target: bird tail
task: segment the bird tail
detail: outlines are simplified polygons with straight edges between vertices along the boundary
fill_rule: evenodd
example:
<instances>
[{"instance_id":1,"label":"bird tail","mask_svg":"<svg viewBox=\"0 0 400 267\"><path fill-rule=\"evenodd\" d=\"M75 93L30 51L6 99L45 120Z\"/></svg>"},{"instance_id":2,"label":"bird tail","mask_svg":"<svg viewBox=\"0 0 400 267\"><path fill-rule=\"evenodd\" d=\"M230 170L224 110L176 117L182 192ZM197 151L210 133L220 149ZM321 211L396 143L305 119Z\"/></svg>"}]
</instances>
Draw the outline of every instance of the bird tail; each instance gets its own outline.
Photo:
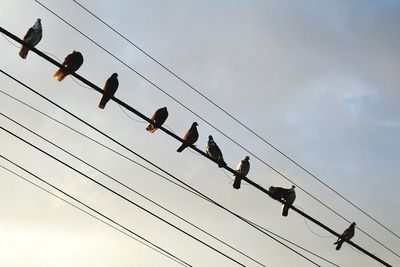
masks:
<instances>
[{"instance_id":1,"label":"bird tail","mask_svg":"<svg viewBox=\"0 0 400 267\"><path fill-rule=\"evenodd\" d=\"M343 242L334 242L337 243L336 250L340 250L341 246L342 246Z\"/></svg>"},{"instance_id":2,"label":"bird tail","mask_svg":"<svg viewBox=\"0 0 400 267\"><path fill-rule=\"evenodd\" d=\"M61 69L58 69L54 74L53 76L56 80L61 81L65 78L67 74L62 71Z\"/></svg>"},{"instance_id":3,"label":"bird tail","mask_svg":"<svg viewBox=\"0 0 400 267\"><path fill-rule=\"evenodd\" d=\"M147 126L146 130L150 132L150 133L154 133L157 129L154 124L151 124L151 123Z\"/></svg>"},{"instance_id":4,"label":"bird tail","mask_svg":"<svg viewBox=\"0 0 400 267\"><path fill-rule=\"evenodd\" d=\"M241 185L241 178L237 176L232 177L234 178L233 188L238 189L240 189Z\"/></svg>"},{"instance_id":5,"label":"bird tail","mask_svg":"<svg viewBox=\"0 0 400 267\"><path fill-rule=\"evenodd\" d=\"M21 58L26 59L27 55L29 51L29 49L27 47L23 46L22 47L19 53L19 54Z\"/></svg>"},{"instance_id":6,"label":"bird tail","mask_svg":"<svg viewBox=\"0 0 400 267\"><path fill-rule=\"evenodd\" d=\"M289 209L290 205L284 204L282 206L282 216L286 217L287 216L288 216Z\"/></svg>"},{"instance_id":7,"label":"bird tail","mask_svg":"<svg viewBox=\"0 0 400 267\"><path fill-rule=\"evenodd\" d=\"M185 143L183 143L177 150L177 152L181 152L187 147Z\"/></svg>"},{"instance_id":8,"label":"bird tail","mask_svg":"<svg viewBox=\"0 0 400 267\"><path fill-rule=\"evenodd\" d=\"M104 109L106 105L107 101L105 97L103 96L98 106L100 109Z\"/></svg>"}]
</instances>

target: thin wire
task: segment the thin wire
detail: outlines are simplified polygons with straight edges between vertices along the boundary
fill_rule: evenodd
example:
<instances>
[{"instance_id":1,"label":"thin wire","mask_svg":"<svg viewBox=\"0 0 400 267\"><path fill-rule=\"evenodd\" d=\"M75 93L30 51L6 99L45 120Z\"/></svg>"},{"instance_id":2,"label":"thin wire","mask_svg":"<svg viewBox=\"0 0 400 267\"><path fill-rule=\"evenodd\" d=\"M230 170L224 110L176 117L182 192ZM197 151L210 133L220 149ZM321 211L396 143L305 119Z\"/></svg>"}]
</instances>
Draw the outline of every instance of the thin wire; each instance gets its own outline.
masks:
<instances>
[{"instance_id":1,"label":"thin wire","mask_svg":"<svg viewBox=\"0 0 400 267\"><path fill-rule=\"evenodd\" d=\"M288 177L252 152L210 123L198 114L192 110L147 78L120 59L75 27L39 1L37 0L33 0L54 15L64 22L76 31L85 37L100 48L132 71L172 99L178 103L183 107L214 129L240 147L279 175L284 178L306 194L313 199L350 224L351 221L346 218L342 215L329 206L307 191ZM400 258L400 255L395 252L373 237L365 231L358 227L356 228L358 229L373 240L381 245ZM269 192L264 188L245 177L242 178L250 184L267 194ZM137 113L133 111L134 109L128 105L124 107L135 113L137 116L143 117ZM123 102L114 97L111 98L119 104L123 103ZM226 166L225 168L231 172L235 173L235 171ZM178 140L182 140L180 138L169 133L173 137ZM202 155L217 163L216 161L209 157L204 154ZM162 129L168 134L167 129L160 127ZM193 145L190 147L198 152ZM319 226L323 227L322 224Z\"/></svg>"},{"instance_id":2,"label":"thin wire","mask_svg":"<svg viewBox=\"0 0 400 267\"><path fill-rule=\"evenodd\" d=\"M0 125L0 129L4 131L37 150L56 161L67 167L82 176L103 188L119 197L129 203L140 209L150 215L165 223L166 224L182 233L207 247L219 254L241 266L245 266L245 265L223 252L217 249L211 245L201 240L193 235L154 213L121 194L100 182L99 182L70 165L42 149L26 140L14 133L1 126Z\"/></svg>"},{"instance_id":3,"label":"thin wire","mask_svg":"<svg viewBox=\"0 0 400 267\"><path fill-rule=\"evenodd\" d=\"M125 232L108 222L92 214L78 206L67 200L59 196L39 185L20 175L4 166L0 164L0 167L27 182L42 190L64 202L86 214L108 226L114 229L147 247L168 258L174 261L183 266L192 266L177 258L172 257L161 250L157 249L157 246L150 242L146 240L145 242L134 236ZM87 207L87 205L80 202L79 203ZM16 167L21 167L15 164L14 164ZM106 216L102 215L102 217L107 218ZM97 214L101 214L100 212L96 212ZM61 190L56 189L60 192ZM45 183L49 185L49 183ZM150 244L154 246L150 246ZM149 244L145 243L148 242Z\"/></svg>"},{"instance_id":4,"label":"thin wire","mask_svg":"<svg viewBox=\"0 0 400 267\"><path fill-rule=\"evenodd\" d=\"M291 157L285 153L252 129L238 119L207 96L201 92L192 85L178 75L174 72L145 51L122 34L88 9L81 4L75 0L71 0L83 9L94 17L101 22L119 36L132 45L172 75L190 88L203 98L213 105L247 130L259 139L279 153L287 159L319 182L337 195L358 210L389 232L395 236L400 239L400 236L389 228L366 212L340 193L330 186L320 178L312 173ZM180 104L186 108L185 106L175 99L176 98L170 97ZM211 126L219 132L222 133L221 131L209 124ZM202 118L196 115L194 112L191 112L200 118ZM246 149L245 149L247 152L252 153ZM223 135L227 137L224 133ZM229 139L233 141L230 137Z\"/></svg>"},{"instance_id":5,"label":"thin wire","mask_svg":"<svg viewBox=\"0 0 400 267\"><path fill-rule=\"evenodd\" d=\"M14 77L0 69L1 72L18 83L64 111L94 130L106 137L125 149L139 157L158 169L177 180L179 180L171 174L126 146L86 122L46 97L31 88ZM305 217L334 235L339 236L339 234L314 218L292 206L290 208L304 217ZM388 266L391 266L381 259L376 257L376 256L358 245L350 241L347 241L352 245L370 257ZM111 98L117 103L122 104L128 109L147 121L151 121L151 120L122 101L114 97ZM243 179L261 191L269 195L270 195L269 191L244 176ZM97 91L101 92L101 89L92 83L75 73L71 73L80 80L83 81ZM34 47L30 47L32 51L49 61L58 66L57 62L53 62L51 58L48 57ZM0 31L4 32L15 40L22 42L19 38L0 27ZM178 140L182 141L179 137L173 134L164 128L160 127L164 132ZM201 153L215 163L218 163L202 151L199 150L193 146L190 147ZM200 194L202 194L184 182L180 181L183 184ZM235 174L239 175L232 169L226 166L224 168ZM287 246L292 251L309 260L308 258ZM266 235L285 246L282 242L265 233Z\"/></svg>"},{"instance_id":6,"label":"thin wire","mask_svg":"<svg viewBox=\"0 0 400 267\"><path fill-rule=\"evenodd\" d=\"M141 193L135 190L131 187L121 182L117 179L108 174L96 167L84 160L80 158L58 145L32 130L18 122L6 115L0 112L0 115L6 118L10 121L43 140L64 152L65 153L81 162L95 170L105 176L139 196L145 199L163 210L176 217L205 234L214 239L218 241L224 245L230 248L249 259L258 264L265 267L265 265L251 257L245 253L236 248L213 235L194 224L170 210L166 208L160 204Z\"/></svg>"},{"instance_id":7,"label":"thin wire","mask_svg":"<svg viewBox=\"0 0 400 267\"><path fill-rule=\"evenodd\" d=\"M321 238L331 238L335 236L333 235L331 235L327 236L319 234L312 230L310 226L309 226L307 221L304 217L303 220L304 218L304 222L309 231L315 235ZM297 208L302 210L304 209L299 206L297 206Z\"/></svg>"},{"instance_id":8,"label":"thin wire","mask_svg":"<svg viewBox=\"0 0 400 267\"><path fill-rule=\"evenodd\" d=\"M127 117L133 121L140 123L147 123L147 122L142 120L138 120L129 115L124 109L122 109L121 105L118 105L120 109Z\"/></svg>"},{"instance_id":9,"label":"thin wire","mask_svg":"<svg viewBox=\"0 0 400 267\"><path fill-rule=\"evenodd\" d=\"M17 45L10 41L8 37L7 39L7 36L2 33L2 36L11 44L15 47L19 48L21 47Z\"/></svg>"},{"instance_id":10,"label":"thin wire","mask_svg":"<svg viewBox=\"0 0 400 267\"><path fill-rule=\"evenodd\" d=\"M311 262L315 263L303 255L274 237L266 231L256 226L258 225L246 219L215 201L194 188L189 185L182 180L178 178L162 168L150 161L113 139L104 133L80 118L56 104L50 100L40 94L28 86L22 83L17 80L16 81L26 88L45 99L57 107L83 123L89 127L95 130L135 155L143 159L150 164L163 172L175 180L187 187L184 187L170 180L164 176L144 166L139 164L115 150L110 150L115 153L137 164L141 167L171 182L185 190L203 199L220 208L246 223L250 226L297 254ZM103 144L93 139L88 136L83 134L69 126L59 121L44 113L24 102L8 94L3 92L6 95L10 97L16 101L49 118L75 132L104 147ZM330 261L314 253L310 252L314 255L330 263ZM283 240L287 241L288 240L276 234L273 234ZM304 250L309 252L308 250L298 245L296 245ZM4 73L1 69L0 71ZM10 78L13 76L9 76Z\"/></svg>"},{"instance_id":11,"label":"thin wire","mask_svg":"<svg viewBox=\"0 0 400 267\"><path fill-rule=\"evenodd\" d=\"M124 158L129 161L146 170L155 174L173 184L193 194L198 195L197 193L175 182L167 177L163 175L158 173L142 164L132 159L113 149L96 140L85 134L75 129L51 116L47 114L19 99L5 92L0 89L0 92L12 99L20 103L46 117L80 135L95 143L112 152Z\"/></svg>"}]
</instances>

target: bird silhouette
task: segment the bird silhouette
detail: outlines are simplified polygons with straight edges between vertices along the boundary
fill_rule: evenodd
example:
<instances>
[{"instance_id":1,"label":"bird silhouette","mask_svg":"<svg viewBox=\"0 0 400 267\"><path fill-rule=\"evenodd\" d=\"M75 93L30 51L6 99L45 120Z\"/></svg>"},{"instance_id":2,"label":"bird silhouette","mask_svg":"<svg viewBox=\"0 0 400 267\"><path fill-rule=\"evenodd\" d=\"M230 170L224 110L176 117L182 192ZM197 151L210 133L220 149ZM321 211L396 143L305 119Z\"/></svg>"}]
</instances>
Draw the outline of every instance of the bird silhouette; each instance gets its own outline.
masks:
<instances>
[{"instance_id":1,"label":"bird silhouette","mask_svg":"<svg viewBox=\"0 0 400 267\"><path fill-rule=\"evenodd\" d=\"M355 227L356 223L354 221L340 236L336 242L332 244L338 245L336 246L336 250L340 250L341 247L343 243L348 241L354 236L355 232Z\"/></svg>"},{"instance_id":2,"label":"bird silhouette","mask_svg":"<svg viewBox=\"0 0 400 267\"><path fill-rule=\"evenodd\" d=\"M236 170L237 174L236 174L231 178L234 179L233 188L238 189L240 190L242 177L247 175L249 171L250 168L249 157L247 156L237 165Z\"/></svg>"},{"instance_id":3,"label":"bird silhouette","mask_svg":"<svg viewBox=\"0 0 400 267\"><path fill-rule=\"evenodd\" d=\"M206 153L212 158L218 162L218 165L220 168L225 166L227 165L224 160L223 157L222 153L218 146L211 135L209 135L209 139L206 145Z\"/></svg>"},{"instance_id":4,"label":"bird silhouette","mask_svg":"<svg viewBox=\"0 0 400 267\"><path fill-rule=\"evenodd\" d=\"M53 77L57 79L59 81L61 81L68 75L75 72L80 68L83 63L83 57L81 53L77 51L73 50L73 52L67 56L62 64L65 69L60 68L54 73Z\"/></svg>"},{"instance_id":5,"label":"bird silhouette","mask_svg":"<svg viewBox=\"0 0 400 267\"><path fill-rule=\"evenodd\" d=\"M146 130L150 132L150 133L154 133L166 120L168 116L168 112L166 107L163 107L154 112L151 118L151 119L153 122L154 123L150 123L147 127Z\"/></svg>"},{"instance_id":6,"label":"bird silhouette","mask_svg":"<svg viewBox=\"0 0 400 267\"><path fill-rule=\"evenodd\" d=\"M177 152L182 152L183 150L196 142L199 136L198 132L196 127L198 126L197 122L194 122L183 138L183 142L181 146L177 149Z\"/></svg>"},{"instance_id":7,"label":"bird silhouette","mask_svg":"<svg viewBox=\"0 0 400 267\"><path fill-rule=\"evenodd\" d=\"M295 187L294 185L289 189L278 187L270 186L269 189L269 195L270 197L279 201L283 201L282 208L282 215L286 217L288 214L289 209L292 205L294 203L296 196L295 191Z\"/></svg>"},{"instance_id":8,"label":"bird silhouette","mask_svg":"<svg viewBox=\"0 0 400 267\"><path fill-rule=\"evenodd\" d=\"M104 87L103 91L103 95L100 102L98 107L101 109L104 109L108 101L112 98L115 93L117 89L119 84L118 79L117 80L118 75L117 73L113 73L107 80Z\"/></svg>"},{"instance_id":9,"label":"bird silhouette","mask_svg":"<svg viewBox=\"0 0 400 267\"><path fill-rule=\"evenodd\" d=\"M42 37L42 29L41 20L42 19L38 18L34 25L30 28L29 29L23 39L23 41L27 43L32 46L36 46L40 41ZM22 45L22 47L19 53L20 57L24 59L26 59L27 55L29 51L30 50L28 46Z\"/></svg>"}]
</instances>

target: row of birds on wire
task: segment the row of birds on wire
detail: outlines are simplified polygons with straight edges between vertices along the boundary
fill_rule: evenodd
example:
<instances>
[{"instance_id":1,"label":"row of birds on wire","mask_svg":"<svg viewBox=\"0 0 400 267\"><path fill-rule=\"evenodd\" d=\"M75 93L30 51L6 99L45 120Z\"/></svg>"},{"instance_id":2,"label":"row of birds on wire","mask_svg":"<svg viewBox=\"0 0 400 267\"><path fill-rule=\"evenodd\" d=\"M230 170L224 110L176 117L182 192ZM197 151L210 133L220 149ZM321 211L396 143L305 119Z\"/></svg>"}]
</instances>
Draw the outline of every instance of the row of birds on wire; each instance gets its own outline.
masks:
<instances>
[{"instance_id":1,"label":"row of birds on wire","mask_svg":"<svg viewBox=\"0 0 400 267\"><path fill-rule=\"evenodd\" d=\"M72 53L66 56L62 64L63 68L59 68L52 76L60 82L70 74L75 72L82 66L84 59L80 52L73 50ZM271 186L269 188L269 196L272 198L282 202L282 215L287 217L289 209L293 204L296 197L294 184L290 189ZM113 97L116 92L119 85L117 73L113 73L106 81L103 90L103 95L98 106L100 109L104 109L109 100ZM224 160L223 154L211 135L210 134L206 146L206 153L217 162L220 168L228 166ZM23 41L33 47L37 45L42 38L42 28L40 17L31 28L30 27L23 39ZM166 107L162 107L156 111L150 118L152 122L147 126L146 130L153 133L164 124L168 116L168 111ZM240 189L242 177L246 176L250 169L249 157L247 155L237 166L235 170L236 172L232 178L233 182L233 188ZM199 137L197 129L197 122L193 122L190 128L184 135L182 144L176 151L181 152L186 148L195 144ZM344 242L350 240L354 235L356 223L353 222L340 236L334 244L337 245L335 250L339 250ZM29 51L30 50L28 46L23 45L19 53L21 58L26 59Z\"/></svg>"}]
</instances>

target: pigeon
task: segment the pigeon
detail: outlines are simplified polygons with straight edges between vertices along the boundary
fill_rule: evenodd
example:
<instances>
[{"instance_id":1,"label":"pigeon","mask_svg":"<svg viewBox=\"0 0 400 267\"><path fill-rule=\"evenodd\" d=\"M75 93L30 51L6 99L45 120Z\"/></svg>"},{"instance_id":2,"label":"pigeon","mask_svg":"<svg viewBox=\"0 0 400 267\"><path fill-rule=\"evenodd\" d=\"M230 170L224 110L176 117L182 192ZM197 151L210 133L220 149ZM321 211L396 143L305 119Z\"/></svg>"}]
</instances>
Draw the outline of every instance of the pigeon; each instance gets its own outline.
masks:
<instances>
[{"instance_id":1,"label":"pigeon","mask_svg":"<svg viewBox=\"0 0 400 267\"><path fill-rule=\"evenodd\" d=\"M236 189L240 189L241 184L242 176L246 176L248 173L250 168L249 157L247 156L237 165L236 170L236 172L239 174L236 174L231 178L234 179L233 187Z\"/></svg>"},{"instance_id":2,"label":"pigeon","mask_svg":"<svg viewBox=\"0 0 400 267\"><path fill-rule=\"evenodd\" d=\"M30 28L29 29L23 39L23 41L27 43L32 46L36 46L40 41L42 37L42 31L41 20L42 19L38 18L34 25ZM19 53L20 54L21 58L26 59L27 55L29 51L29 47L23 45Z\"/></svg>"},{"instance_id":3,"label":"pigeon","mask_svg":"<svg viewBox=\"0 0 400 267\"><path fill-rule=\"evenodd\" d=\"M62 64L65 69L60 68L54 73L53 77L57 79L58 81L62 81L66 76L77 71L83 63L83 57L81 53L77 51L73 50L73 52L67 56Z\"/></svg>"},{"instance_id":4,"label":"pigeon","mask_svg":"<svg viewBox=\"0 0 400 267\"><path fill-rule=\"evenodd\" d=\"M220 168L223 167L227 165L224 160L223 157L222 153L218 146L213 139L214 138L210 135L209 134L209 139L206 145L206 153L212 158L218 162L218 165Z\"/></svg>"},{"instance_id":5,"label":"pigeon","mask_svg":"<svg viewBox=\"0 0 400 267\"><path fill-rule=\"evenodd\" d=\"M151 123L147 126L146 130L150 132L150 133L154 133L166 120L168 116L168 112L166 107L164 107L159 109L152 115L151 120L155 123Z\"/></svg>"},{"instance_id":6,"label":"pigeon","mask_svg":"<svg viewBox=\"0 0 400 267\"><path fill-rule=\"evenodd\" d=\"M108 101L112 98L115 93L117 89L119 84L118 79L117 80L118 75L117 73L113 73L110 78L106 81L103 91L103 95L100 102L98 107L101 109L104 109Z\"/></svg>"},{"instance_id":7,"label":"pigeon","mask_svg":"<svg viewBox=\"0 0 400 267\"><path fill-rule=\"evenodd\" d=\"M287 189L280 187L269 186L271 187L269 189L270 197L279 201L283 201L284 202L282 206L282 215L286 217L288 215L288 211L294 202L296 197L295 190L294 191L295 187L294 185L289 189Z\"/></svg>"},{"instance_id":8,"label":"pigeon","mask_svg":"<svg viewBox=\"0 0 400 267\"><path fill-rule=\"evenodd\" d=\"M336 250L340 250L341 247L343 243L349 241L354 235L355 231L355 227L356 223L354 221L340 236L338 239L334 244L336 244Z\"/></svg>"},{"instance_id":9,"label":"pigeon","mask_svg":"<svg viewBox=\"0 0 400 267\"><path fill-rule=\"evenodd\" d=\"M177 152L182 152L183 150L196 142L199 136L196 126L198 126L197 122L194 122L189 130L188 130L183 138L183 142L181 146L177 149Z\"/></svg>"}]
</instances>

